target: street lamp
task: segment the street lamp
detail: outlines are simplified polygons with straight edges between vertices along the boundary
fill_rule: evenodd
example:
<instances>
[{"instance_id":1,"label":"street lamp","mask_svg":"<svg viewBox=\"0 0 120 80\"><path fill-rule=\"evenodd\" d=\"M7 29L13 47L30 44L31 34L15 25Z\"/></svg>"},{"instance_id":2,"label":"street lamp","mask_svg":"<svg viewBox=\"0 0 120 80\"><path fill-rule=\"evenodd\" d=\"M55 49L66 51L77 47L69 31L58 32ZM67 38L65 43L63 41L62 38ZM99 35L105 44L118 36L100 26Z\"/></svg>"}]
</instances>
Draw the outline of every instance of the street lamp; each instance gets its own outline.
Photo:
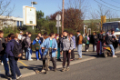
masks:
<instances>
[{"instance_id":1,"label":"street lamp","mask_svg":"<svg viewBox=\"0 0 120 80\"><path fill-rule=\"evenodd\" d=\"M31 3L33 8L33 5L36 5L38 3L33 1ZM34 26L31 27L34 29Z\"/></svg>"},{"instance_id":2,"label":"street lamp","mask_svg":"<svg viewBox=\"0 0 120 80\"><path fill-rule=\"evenodd\" d=\"M33 5L36 5L38 3L33 1L31 3L33 8Z\"/></svg>"}]
</instances>

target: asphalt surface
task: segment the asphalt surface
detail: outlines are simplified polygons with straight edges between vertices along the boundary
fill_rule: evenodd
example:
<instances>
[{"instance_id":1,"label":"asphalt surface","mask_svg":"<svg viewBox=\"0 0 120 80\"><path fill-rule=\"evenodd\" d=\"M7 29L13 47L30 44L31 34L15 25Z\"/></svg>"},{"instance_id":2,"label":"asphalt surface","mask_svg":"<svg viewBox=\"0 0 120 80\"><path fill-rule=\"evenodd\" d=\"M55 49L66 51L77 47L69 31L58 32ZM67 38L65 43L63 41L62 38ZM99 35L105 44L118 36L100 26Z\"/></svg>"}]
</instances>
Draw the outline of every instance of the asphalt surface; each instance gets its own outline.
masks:
<instances>
[{"instance_id":1,"label":"asphalt surface","mask_svg":"<svg viewBox=\"0 0 120 80\"><path fill-rule=\"evenodd\" d=\"M72 69L68 72L61 72L62 62L57 61L57 67L60 68L57 72L49 71L49 73L45 75L46 74L40 73L41 74L36 74L36 70L38 71L39 69L39 72L42 68L42 62L40 61L35 61L37 60L31 61L22 60L18 61L18 65L23 76L23 78L19 80L48 80L46 79L51 80L67 80L65 79L74 80L109 80L107 79L114 80L120 80L119 75L118 77L119 73L120 69L119 71L120 64L119 66L120 52L120 50L119 49L115 50L117 51L117 56L119 57L115 59L111 58L97 58L96 60L96 52L92 52L92 45L89 49L89 52L84 52L84 47L83 50L83 59L81 60L76 60L71 62L71 65L70 69ZM0 80L8 80L8 79L4 77L4 70L3 66L0 66ZM75 55L76 59L78 58L78 54L76 50L75 52L76 56ZM35 54L33 53L32 57L35 58ZM53 64L50 64L50 68L52 65ZM62 59L62 56L61 57ZM90 60L92 61L89 61ZM114 79L115 78L117 79Z\"/></svg>"},{"instance_id":2,"label":"asphalt surface","mask_svg":"<svg viewBox=\"0 0 120 80\"><path fill-rule=\"evenodd\" d=\"M57 72L49 71L49 73L47 74L40 73L40 74L35 75L20 79L21 80L120 80L120 58L99 58L89 61L84 62L79 64L74 65L70 67L70 71L66 72L61 72L60 70L62 69L58 69L58 71Z\"/></svg>"}]
</instances>

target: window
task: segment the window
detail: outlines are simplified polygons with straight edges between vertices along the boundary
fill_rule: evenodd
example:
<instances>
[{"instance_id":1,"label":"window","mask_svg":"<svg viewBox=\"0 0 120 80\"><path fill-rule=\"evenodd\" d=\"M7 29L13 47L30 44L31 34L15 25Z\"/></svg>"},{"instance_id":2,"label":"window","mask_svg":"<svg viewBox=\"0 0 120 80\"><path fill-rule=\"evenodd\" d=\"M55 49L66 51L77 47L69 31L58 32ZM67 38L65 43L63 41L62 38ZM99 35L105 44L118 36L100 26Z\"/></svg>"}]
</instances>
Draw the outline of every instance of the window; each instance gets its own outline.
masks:
<instances>
[{"instance_id":1,"label":"window","mask_svg":"<svg viewBox=\"0 0 120 80\"><path fill-rule=\"evenodd\" d=\"M22 21L20 21L20 27L22 27Z\"/></svg>"},{"instance_id":2,"label":"window","mask_svg":"<svg viewBox=\"0 0 120 80\"><path fill-rule=\"evenodd\" d=\"M19 27L19 21L17 21L17 27Z\"/></svg>"}]
</instances>

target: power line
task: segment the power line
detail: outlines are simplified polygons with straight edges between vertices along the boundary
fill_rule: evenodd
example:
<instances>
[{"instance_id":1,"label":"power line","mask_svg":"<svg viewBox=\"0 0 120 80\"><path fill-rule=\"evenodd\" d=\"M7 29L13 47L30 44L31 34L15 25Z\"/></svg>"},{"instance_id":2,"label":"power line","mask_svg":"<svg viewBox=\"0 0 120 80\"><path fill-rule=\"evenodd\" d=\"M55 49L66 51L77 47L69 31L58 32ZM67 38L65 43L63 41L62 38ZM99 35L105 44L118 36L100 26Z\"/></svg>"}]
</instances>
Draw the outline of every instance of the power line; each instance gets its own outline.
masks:
<instances>
[{"instance_id":1,"label":"power line","mask_svg":"<svg viewBox=\"0 0 120 80\"><path fill-rule=\"evenodd\" d=\"M107 6L95 0L94 1L98 3L111 9L116 11L120 11L120 10L117 10L113 8Z\"/></svg>"},{"instance_id":2,"label":"power line","mask_svg":"<svg viewBox=\"0 0 120 80\"><path fill-rule=\"evenodd\" d=\"M112 0L110 1L113 1L115 3L120 4L120 2L119 2Z\"/></svg>"},{"instance_id":3,"label":"power line","mask_svg":"<svg viewBox=\"0 0 120 80\"><path fill-rule=\"evenodd\" d=\"M113 5L106 2L102 0L101 0L103 3L107 4L116 8L120 8L120 7L116 6Z\"/></svg>"}]
</instances>

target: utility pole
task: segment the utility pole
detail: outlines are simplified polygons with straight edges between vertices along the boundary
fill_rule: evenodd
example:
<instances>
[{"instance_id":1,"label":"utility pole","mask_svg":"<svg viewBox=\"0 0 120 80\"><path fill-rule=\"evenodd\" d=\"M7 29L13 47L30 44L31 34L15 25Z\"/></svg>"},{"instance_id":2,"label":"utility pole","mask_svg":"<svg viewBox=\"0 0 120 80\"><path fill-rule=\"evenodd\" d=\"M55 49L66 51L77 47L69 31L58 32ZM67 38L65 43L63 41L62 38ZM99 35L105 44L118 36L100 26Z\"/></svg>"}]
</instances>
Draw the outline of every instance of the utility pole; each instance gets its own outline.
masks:
<instances>
[{"instance_id":1,"label":"utility pole","mask_svg":"<svg viewBox=\"0 0 120 80\"><path fill-rule=\"evenodd\" d=\"M64 30L64 0L62 0L62 34Z\"/></svg>"}]
</instances>

